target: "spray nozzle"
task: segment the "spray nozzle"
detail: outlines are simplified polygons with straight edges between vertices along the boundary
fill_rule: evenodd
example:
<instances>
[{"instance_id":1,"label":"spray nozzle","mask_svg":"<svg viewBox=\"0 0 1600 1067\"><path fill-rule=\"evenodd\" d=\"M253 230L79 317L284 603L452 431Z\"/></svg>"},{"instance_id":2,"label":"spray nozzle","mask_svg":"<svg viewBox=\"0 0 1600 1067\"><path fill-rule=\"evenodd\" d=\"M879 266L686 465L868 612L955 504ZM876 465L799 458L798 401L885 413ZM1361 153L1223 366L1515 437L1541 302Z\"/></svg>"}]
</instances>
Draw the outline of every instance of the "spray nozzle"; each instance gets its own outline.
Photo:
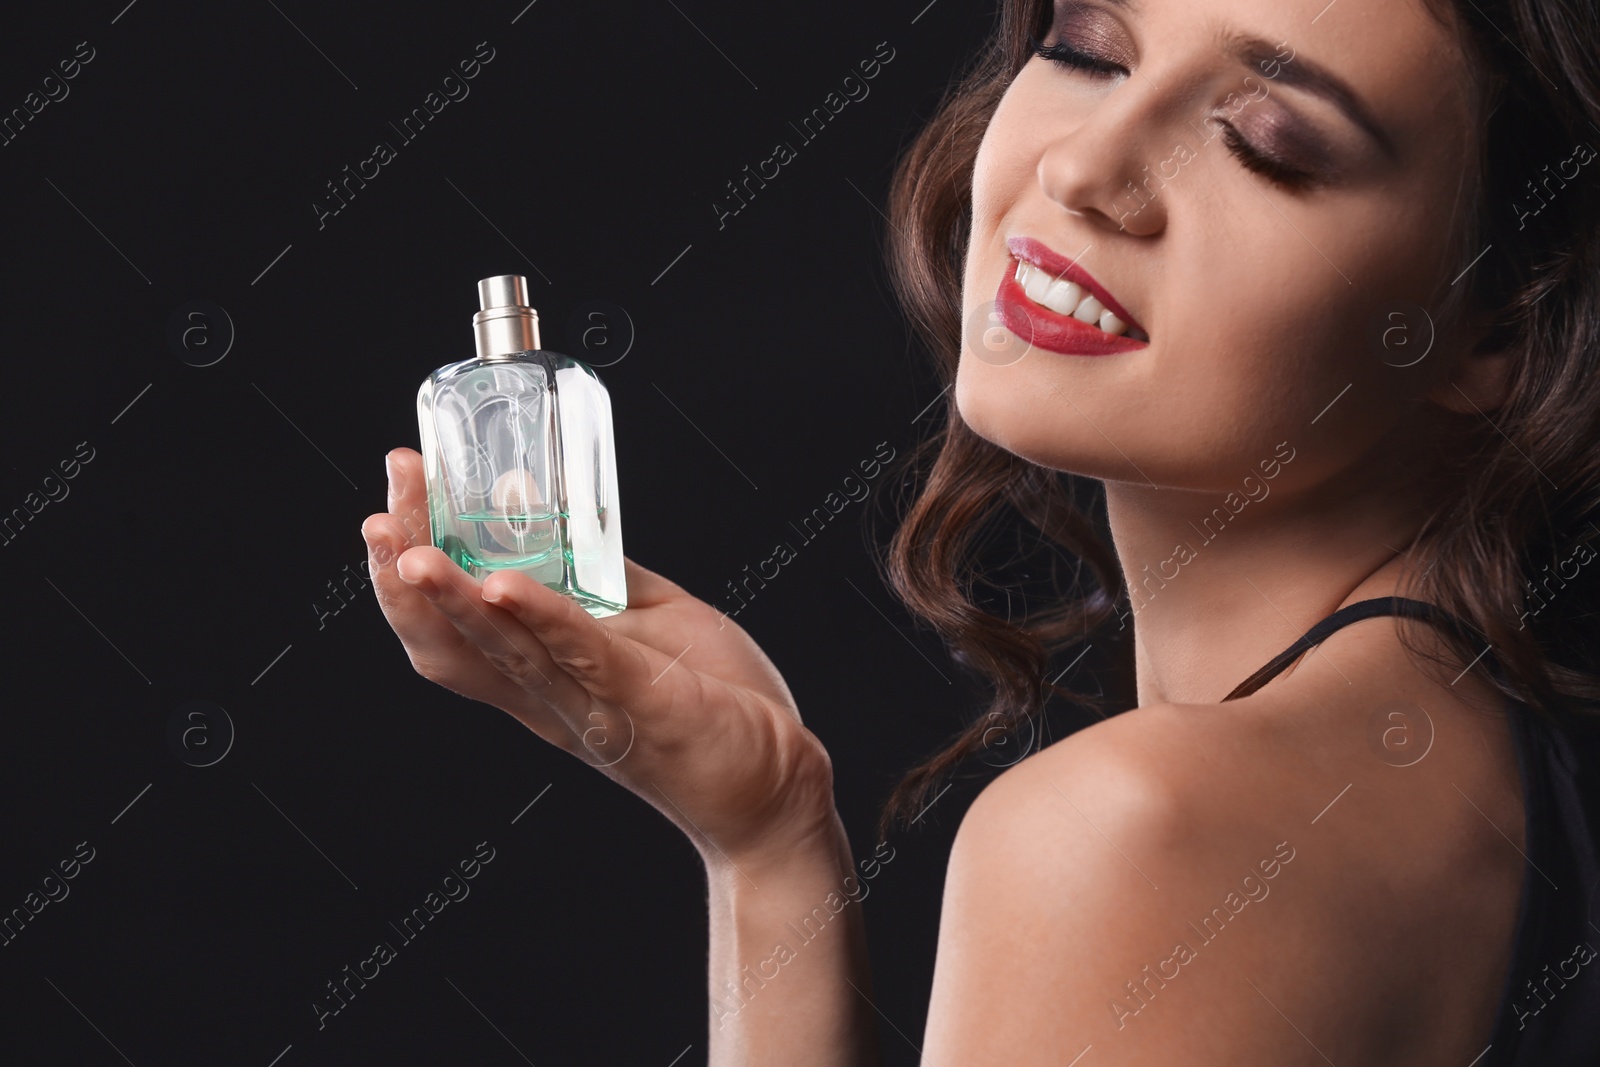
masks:
<instances>
[{"instance_id":1,"label":"spray nozzle","mask_svg":"<svg viewBox=\"0 0 1600 1067\"><path fill-rule=\"evenodd\" d=\"M500 275L479 280L478 287L480 310L473 317L478 358L500 358L520 352L541 348L537 312L528 306L525 278L519 275Z\"/></svg>"}]
</instances>

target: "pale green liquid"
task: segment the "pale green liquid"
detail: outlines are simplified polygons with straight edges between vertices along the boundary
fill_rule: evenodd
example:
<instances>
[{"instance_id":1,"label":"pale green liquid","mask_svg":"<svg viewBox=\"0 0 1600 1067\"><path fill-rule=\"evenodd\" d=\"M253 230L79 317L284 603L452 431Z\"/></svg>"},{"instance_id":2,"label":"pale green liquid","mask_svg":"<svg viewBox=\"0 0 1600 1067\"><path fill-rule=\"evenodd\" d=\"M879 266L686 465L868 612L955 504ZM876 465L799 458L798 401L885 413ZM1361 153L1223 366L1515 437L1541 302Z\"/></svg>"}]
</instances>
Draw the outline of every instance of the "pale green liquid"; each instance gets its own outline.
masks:
<instances>
[{"instance_id":1,"label":"pale green liquid","mask_svg":"<svg viewBox=\"0 0 1600 1067\"><path fill-rule=\"evenodd\" d=\"M561 531L565 528L566 512L545 511L534 513L477 512L456 514L455 518L468 536L446 533L439 547L467 573L481 576L485 572L506 569L520 570L541 583L573 597L593 616L603 618L624 610L624 604L610 602L567 585L565 576L574 570L571 549L562 544ZM602 528L605 523L607 509L599 509Z\"/></svg>"},{"instance_id":2,"label":"pale green liquid","mask_svg":"<svg viewBox=\"0 0 1600 1067\"><path fill-rule=\"evenodd\" d=\"M516 512L487 511L459 513L454 517L462 525L463 535L446 536L443 550L465 570L521 569L537 575L541 564L554 564L558 574L561 520L566 517L553 510ZM467 532L476 527L477 533Z\"/></svg>"},{"instance_id":3,"label":"pale green liquid","mask_svg":"<svg viewBox=\"0 0 1600 1067\"><path fill-rule=\"evenodd\" d=\"M570 564L570 551L561 544L561 533L568 513L550 510L520 512L490 511L458 513L455 520L480 528L480 533L468 536L446 535L442 549L465 570L521 569L537 575L541 564L553 566L555 575L561 572L562 555ZM598 511L601 528L605 529L607 508Z\"/></svg>"}]
</instances>

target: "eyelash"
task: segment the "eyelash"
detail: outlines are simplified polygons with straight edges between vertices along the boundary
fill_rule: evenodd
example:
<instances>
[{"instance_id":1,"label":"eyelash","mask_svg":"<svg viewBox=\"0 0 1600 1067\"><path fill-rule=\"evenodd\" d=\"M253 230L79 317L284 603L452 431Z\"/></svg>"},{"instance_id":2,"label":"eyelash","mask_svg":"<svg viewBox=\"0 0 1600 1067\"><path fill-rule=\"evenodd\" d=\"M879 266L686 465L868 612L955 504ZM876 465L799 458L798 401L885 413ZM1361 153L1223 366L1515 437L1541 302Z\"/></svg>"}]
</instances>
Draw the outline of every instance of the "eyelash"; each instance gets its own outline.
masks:
<instances>
[{"instance_id":1,"label":"eyelash","mask_svg":"<svg viewBox=\"0 0 1600 1067\"><path fill-rule=\"evenodd\" d=\"M1034 54L1070 69L1075 69L1098 74L1112 74L1124 71L1122 67L1078 49L1062 40L1048 46L1036 38L1030 36L1029 40Z\"/></svg>"},{"instance_id":2,"label":"eyelash","mask_svg":"<svg viewBox=\"0 0 1600 1067\"><path fill-rule=\"evenodd\" d=\"M1286 189L1301 189L1314 183L1315 175L1264 155L1245 140L1232 125L1220 121L1225 145L1245 168L1262 175ZM1061 40L1048 45L1030 35L1029 41L1034 54L1060 66L1093 76L1126 73L1123 67L1078 49Z\"/></svg>"},{"instance_id":3,"label":"eyelash","mask_svg":"<svg viewBox=\"0 0 1600 1067\"><path fill-rule=\"evenodd\" d=\"M1314 183L1315 176L1309 172L1291 166L1263 155L1249 145L1232 125L1222 122L1224 143L1245 167L1288 189L1302 189Z\"/></svg>"}]
</instances>

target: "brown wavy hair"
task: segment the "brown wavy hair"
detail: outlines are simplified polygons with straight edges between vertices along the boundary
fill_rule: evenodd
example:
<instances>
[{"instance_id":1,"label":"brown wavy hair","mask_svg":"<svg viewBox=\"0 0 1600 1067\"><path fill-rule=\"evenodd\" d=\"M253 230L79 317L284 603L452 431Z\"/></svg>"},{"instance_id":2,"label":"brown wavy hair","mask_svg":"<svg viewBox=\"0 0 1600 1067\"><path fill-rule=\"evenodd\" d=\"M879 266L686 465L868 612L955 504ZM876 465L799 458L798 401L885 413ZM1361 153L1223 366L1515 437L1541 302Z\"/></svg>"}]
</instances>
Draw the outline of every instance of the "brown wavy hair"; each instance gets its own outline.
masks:
<instances>
[{"instance_id":1,"label":"brown wavy hair","mask_svg":"<svg viewBox=\"0 0 1600 1067\"><path fill-rule=\"evenodd\" d=\"M1489 245L1464 287L1443 286L1431 305L1440 332L1471 310L1489 325L1481 347L1515 354L1505 403L1472 424L1441 474L1460 488L1421 528L1411 552L1430 563L1420 575L1409 569L1402 593L1448 609L1477 633L1432 632L1432 644L1404 625L1402 640L1411 653L1441 664L1478 663L1488 644L1501 667L1495 688L1555 722L1600 699L1600 568L1566 570L1600 539L1600 365L1600 171L1550 187L1550 168L1572 157L1577 144L1600 146L1600 12L1593 0L1425 0L1432 15L1457 35L1472 72L1479 121L1471 131L1478 167L1463 180L1465 210L1451 238L1461 264ZM1035 737L1050 696L1100 712L1105 700L1045 680L1053 657L1089 642L1116 614L1126 590L1118 561L1082 498L1100 483L1032 464L975 435L949 403L942 423L899 461L911 499L878 565L895 594L991 692L988 707L940 750L903 774L880 811L878 838L925 806L929 792L969 757L992 748L997 738ZM971 188L977 148L1002 95L1051 25L1050 0L1003 0L993 32L901 155L891 181L886 246L892 284L914 331L931 353L939 384L952 389L961 346L961 287L971 220ZM1053 594L1047 609L1015 619L986 611L973 590L988 578L977 565L987 529L1019 519L1077 563L1070 590ZM1541 179L1548 202L1530 196Z\"/></svg>"}]
</instances>

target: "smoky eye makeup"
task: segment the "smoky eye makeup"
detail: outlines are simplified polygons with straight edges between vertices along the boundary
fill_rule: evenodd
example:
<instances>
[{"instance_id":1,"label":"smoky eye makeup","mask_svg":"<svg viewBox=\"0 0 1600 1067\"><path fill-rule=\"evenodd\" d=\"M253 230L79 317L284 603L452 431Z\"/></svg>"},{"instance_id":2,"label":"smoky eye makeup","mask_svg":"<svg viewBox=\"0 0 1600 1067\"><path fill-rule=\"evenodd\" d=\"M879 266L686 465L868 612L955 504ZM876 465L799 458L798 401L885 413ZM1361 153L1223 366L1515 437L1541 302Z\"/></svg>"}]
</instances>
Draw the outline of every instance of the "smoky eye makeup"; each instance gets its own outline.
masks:
<instances>
[{"instance_id":1,"label":"smoky eye makeup","mask_svg":"<svg viewBox=\"0 0 1600 1067\"><path fill-rule=\"evenodd\" d=\"M1098 16L1078 17L1061 25L1058 32L1053 32L1053 38L1079 51L1096 57L1103 62L1129 70L1135 65L1137 58L1126 32L1114 19L1102 13Z\"/></svg>"},{"instance_id":2,"label":"smoky eye makeup","mask_svg":"<svg viewBox=\"0 0 1600 1067\"><path fill-rule=\"evenodd\" d=\"M1228 122L1256 155L1284 175L1296 177L1303 183L1331 178L1337 170L1335 150L1310 123L1291 114L1282 105L1252 102Z\"/></svg>"},{"instance_id":3,"label":"smoky eye makeup","mask_svg":"<svg viewBox=\"0 0 1600 1067\"><path fill-rule=\"evenodd\" d=\"M1137 55L1126 29L1112 13L1099 6L1079 0L1063 0L1055 5L1047 39L1070 51L1095 58L1102 66L1129 69L1136 63Z\"/></svg>"}]
</instances>

